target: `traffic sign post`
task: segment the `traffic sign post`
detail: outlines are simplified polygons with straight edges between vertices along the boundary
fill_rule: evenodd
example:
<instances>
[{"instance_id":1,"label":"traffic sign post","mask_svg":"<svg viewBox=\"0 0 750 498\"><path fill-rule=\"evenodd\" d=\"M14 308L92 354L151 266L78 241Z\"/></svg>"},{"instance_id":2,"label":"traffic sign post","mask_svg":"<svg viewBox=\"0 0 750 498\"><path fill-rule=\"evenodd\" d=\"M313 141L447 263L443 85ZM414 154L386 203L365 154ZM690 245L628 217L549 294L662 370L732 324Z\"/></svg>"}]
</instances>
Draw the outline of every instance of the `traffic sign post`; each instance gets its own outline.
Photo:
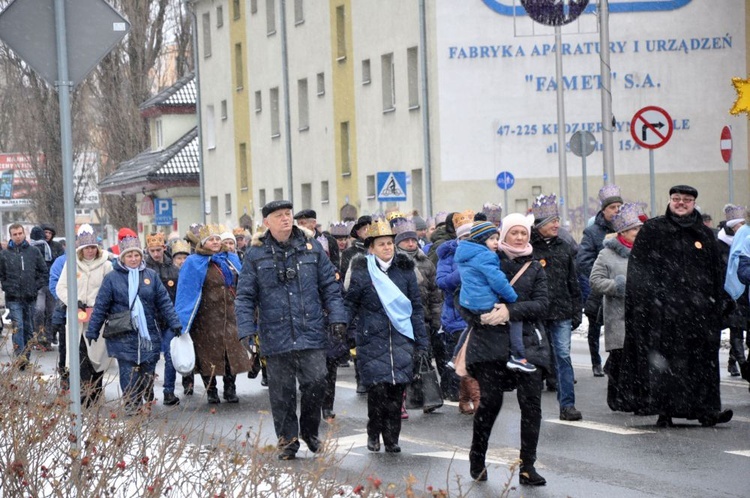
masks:
<instances>
[{"instance_id":1,"label":"traffic sign post","mask_svg":"<svg viewBox=\"0 0 750 498\"><path fill-rule=\"evenodd\" d=\"M640 146L649 150L650 195L650 202L651 206L650 213L651 217L656 217L655 180L654 149L661 147L667 143L673 132L673 122L666 110L656 106L648 106L637 111L631 120L631 136Z\"/></svg>"},{"instance_id":2,"label":"traffic sign post","mask_svg":"<svg viewBox=\"0 0 750 498\"><path fill-rule=\"evenodd\" d=\"M508 191L514 186L515 182L515 177L511 172L507 171L502 171L497 175L496 179L496 183L499 188L503 190L504 196L504 208L506 212L510 212L508 206Z\"/></svg>"},{"instance_id":3,"label":"traffic sign post","mask_svg":"<svg viewBox=\"0 0 750 498\"><path fill-rule=\"evenodd\" d=\"M733 170L732 157L733 147L731 129L729 126L725 126L722 130L720 138L720 150L722 158L728 165L728 179L729 203L734 204L733 187Z\"/></svg>"},{"instance_id":4,"label":"traffic sign post","mask_svg":"<svg viewBox=\"0 0 750 498\"><path fill-rule=\"evenodd\" d=\"M73 87L85 78L128 32L130 24L103 0L78 0L71 2L64 0L14 0L0 15L0 33L4 42L43 78L50 85L58 90L61 136L61 154L63 169L64 218L66 240L71 241L75 240L74 191L72 141L72 125L70 95ZM81 409L79 352L77 347L68 348L71 411L73 415L71 422L71 448L78 449L81 439ZM67 314L68 332L68 344L79 344L78 320L76 306L68 306ZM76 265L69 264L67 270L68 302L77 303L77 284ZM67 262L76 261L75 245L68 242L66 250ZM69 51L73 56L69 64Z\"/></svg>"},{"instance_id":5,"label":"traffic sign post","mask_svg":"<svg viewBox=\"0 0 750 498\"><path fill-rule=\"evenodd\" d=\"M577 131L572 136L570 142L570 146L572 153L582 158L582 185L583 207L583 219L588 220L588 201L587 178L587 170L586 157L592 153L596 148L597 143L594 135L587 131Z\"/></svg>"}]
</instances>

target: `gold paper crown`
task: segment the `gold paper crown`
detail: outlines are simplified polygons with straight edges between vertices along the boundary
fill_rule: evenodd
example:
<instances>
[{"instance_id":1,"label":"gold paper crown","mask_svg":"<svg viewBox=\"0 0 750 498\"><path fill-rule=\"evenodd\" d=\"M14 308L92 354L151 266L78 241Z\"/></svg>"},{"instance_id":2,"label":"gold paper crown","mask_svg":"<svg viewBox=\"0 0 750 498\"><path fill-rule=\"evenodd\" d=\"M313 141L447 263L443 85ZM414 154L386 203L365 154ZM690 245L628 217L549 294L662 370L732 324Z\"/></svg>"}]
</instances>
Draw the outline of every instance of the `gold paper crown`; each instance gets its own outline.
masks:
<instances>
[{"instance_id":1,"label":"gold paper crown","mask_svg":"<svg viewBox=\"0 0 750 498\"><path fill-rule=\"evenodd\" d=\"M398 218L406 218L405 214L399 211L395 211L388 213L386 216L387 221L390 222Z\"/></svg>"},{"instance_id":2,"label":"gold paper crown","mask_svg":"<svg viewBox=\"0 0 750 498\"><path fill-rule=\"evenodd\" d=\"M186 242L182 240L177 240L172 243L171 248L171 252L173 256L180 253L191 254L191 249L190 245Z\"/></svg>"},{"instance_id":3,"label":"gold paper crown","mask_svg":"<svg viewBox=\"0 0 750 498\"><path fill-rule=\"evenodd\" d=\"M374 220L368 227L366 238L374 238L382 236L395 236L391 227L388 221L381 219Z\"/></svg>"},{"instance_id":4,"label":"gold paper crown","mask_svg":"<svg viewBox=\"0 0 750 498\"><path fill-rule=\"evenodd\" d=\"M473 223L474 221L475 212L471 210L467 210L462 212L453 214L453 220L454 228L458 228L460 226Z\"/></svg>"},{"instance_id":5,"label":"gold paper crown","mask_svg":"<svg viewBox=\"0 0 750 498\"><path fill-rule=\"evenodd\" d=\"M146 248L157 247L163 247L165 243L164 235L160 232L156 233L152 233L146 237Z\"/></svg>"},{"instance_id":6,"label":"gold paper crown","mask_svg":"<svg viewBox=\"0 0 750 498\"><path fill-rule=\"evenodd\" d=\"M240 237L249 238L249 234L244 227L235 227L232 232L235 237Z\"/></svg>"},{"instance_id":7,"label":"gold paper crown","mask_svg":"<svg viewBox=\"0 0 750 498\"><path fill-rule=\"evenodd\" d=\"M212 236L221 236L222 233L226 231L222 225L214 224L208 224L200 227L198 235L201 242Z\"/></svg>"}]
</instances>

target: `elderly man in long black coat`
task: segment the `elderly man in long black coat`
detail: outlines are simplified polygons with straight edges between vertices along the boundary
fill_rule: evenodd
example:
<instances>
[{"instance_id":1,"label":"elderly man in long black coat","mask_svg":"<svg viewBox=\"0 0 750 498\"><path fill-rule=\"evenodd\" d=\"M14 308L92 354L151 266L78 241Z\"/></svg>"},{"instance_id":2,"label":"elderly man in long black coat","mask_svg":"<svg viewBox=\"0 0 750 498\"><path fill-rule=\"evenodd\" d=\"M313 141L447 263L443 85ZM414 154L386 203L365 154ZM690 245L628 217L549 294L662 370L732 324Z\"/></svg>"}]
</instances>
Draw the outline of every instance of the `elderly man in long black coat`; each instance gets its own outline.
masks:
<instances>
[{"instance_id":1,"label":"elderly man in long black coat","mask_svg":"<svg viewBox=\"0 0 750 498\"><path fill-rule=\"evenodd\" d=\"M666 214L647 221L635 241L628 265L626 294L624 358L621 385L628 398L620 409L643 415L658 414L657 427L672 427L672 417L699 420L704 427L727 422L732 418L732 410L721 411L719 361L721 314L727 302L723 289L720 258L713 233L703 225L700 213L695 210L696 188L681 185L670 188L670 202Z\"/></svg>"}]
</instances>

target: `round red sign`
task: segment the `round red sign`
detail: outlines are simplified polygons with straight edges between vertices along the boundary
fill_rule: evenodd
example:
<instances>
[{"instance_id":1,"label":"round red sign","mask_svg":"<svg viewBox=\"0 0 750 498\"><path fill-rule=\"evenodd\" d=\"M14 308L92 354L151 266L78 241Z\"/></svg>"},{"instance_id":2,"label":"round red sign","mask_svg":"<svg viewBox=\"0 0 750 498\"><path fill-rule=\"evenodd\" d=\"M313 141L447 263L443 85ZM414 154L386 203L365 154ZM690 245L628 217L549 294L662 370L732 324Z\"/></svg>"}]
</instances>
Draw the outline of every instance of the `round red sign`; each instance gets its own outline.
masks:
<instances>
[{"instance_id":1,"label":"round red sign","mask_svg":"<svg viewBox=\"0 0 750 498\"><path fill-rule=\"evenodd\" d=\"M720 149L722 158L727 164L731 159L733 147L732 142L731 129L726 125L722 130L720 140Z\"/></svg>"}]
</instances>

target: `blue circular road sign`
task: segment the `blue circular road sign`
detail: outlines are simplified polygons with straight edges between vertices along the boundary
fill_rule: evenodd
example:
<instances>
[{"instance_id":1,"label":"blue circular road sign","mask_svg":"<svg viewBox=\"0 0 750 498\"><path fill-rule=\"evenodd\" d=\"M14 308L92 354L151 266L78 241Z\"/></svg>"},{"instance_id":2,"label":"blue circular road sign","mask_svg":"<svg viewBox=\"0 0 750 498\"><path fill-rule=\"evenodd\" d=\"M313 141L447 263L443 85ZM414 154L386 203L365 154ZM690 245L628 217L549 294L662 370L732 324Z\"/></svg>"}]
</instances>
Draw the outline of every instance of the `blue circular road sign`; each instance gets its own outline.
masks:
<instances>
[{"instance_id":1,"label":"blue circular road sign","mask_svg":"<svg viewBox=\"0 0 750 498\"><path fill-rule=\"evenodd\" d=\"M498 187L502 190L508 190L512 188L515 183L515 179L512 173L507 171L503 171L498 174L496 178L496 182Z\"/></svg>"}]
</instances>

